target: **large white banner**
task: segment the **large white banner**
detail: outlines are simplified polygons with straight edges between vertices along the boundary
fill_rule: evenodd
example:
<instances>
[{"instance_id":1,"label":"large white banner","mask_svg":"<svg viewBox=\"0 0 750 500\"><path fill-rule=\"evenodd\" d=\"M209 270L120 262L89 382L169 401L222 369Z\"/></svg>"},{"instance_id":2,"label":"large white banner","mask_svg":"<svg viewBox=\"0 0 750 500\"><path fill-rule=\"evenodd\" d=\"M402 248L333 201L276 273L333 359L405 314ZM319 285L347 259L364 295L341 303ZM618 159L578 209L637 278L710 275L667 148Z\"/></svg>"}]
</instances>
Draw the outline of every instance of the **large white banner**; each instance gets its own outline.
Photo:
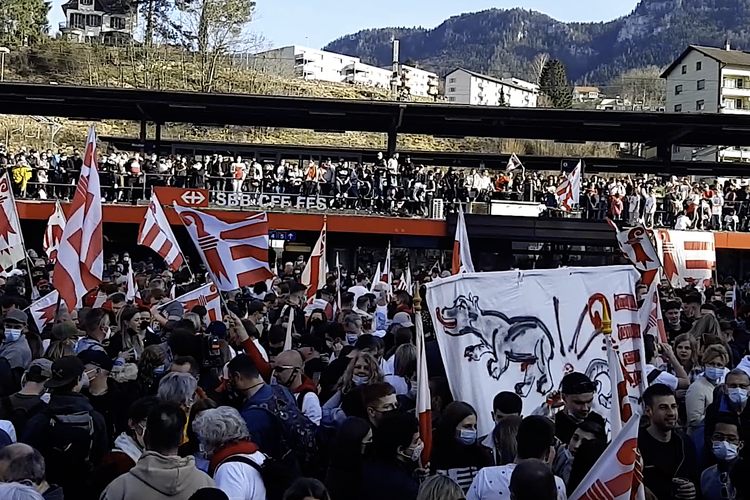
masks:
<instances>
[{"instance_id":1,"label":"large white banner","mask_svg":"<svg viewBox=\"0 0 750 500\"><path fill-rule=\"evenodd\" d=\"M643 390L644 353L635 294L635 284L639 276L632 266L599 267L461 274L429 283L427 290L427 303L431 312L440 350L454 398L471 404L478 414L480 436L492 430L492 400L501 391L515 392L524 399L523 413L527 415L544 403L548 394L559 389L563 375L575 371L587 374L598 387L593 408L605 418L609 418L612 396L605 340L601 332L603 308L607 307L612 323L612 340L626 375L628 396L637 402Z\"/></svg>"},{"instance_id":2,"label":"large white banner","mask_svg":"<svg viewBox=\"0 0 750 500\"><path fill-rule=\"evenodd\" d=\"M663 275L671 282L672 286L682 288L694 282L698 288L702 289L709 285L712 277L716 261L715 242L714 236L712 232L693 231L659 230L657 236L657 247L660 259L663 265Z\"/></svg>"}]
</instances>

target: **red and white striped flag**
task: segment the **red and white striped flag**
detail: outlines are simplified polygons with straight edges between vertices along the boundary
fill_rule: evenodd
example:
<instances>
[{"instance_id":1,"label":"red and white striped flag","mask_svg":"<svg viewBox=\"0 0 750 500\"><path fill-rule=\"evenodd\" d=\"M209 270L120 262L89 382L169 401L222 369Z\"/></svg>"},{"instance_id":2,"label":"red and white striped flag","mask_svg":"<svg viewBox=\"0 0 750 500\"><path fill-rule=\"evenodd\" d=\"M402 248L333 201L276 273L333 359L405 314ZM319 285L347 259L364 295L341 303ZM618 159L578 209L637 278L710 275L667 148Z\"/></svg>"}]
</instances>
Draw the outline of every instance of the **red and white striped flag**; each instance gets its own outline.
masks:
<instances>
[{"instance_id":1,"label":"red and white striped flag","mask_svg":"<svg viewBox=\"0 0 750 500\"><path fill-rule=\"evenodd\" d=\"M54 290L30 305L27 309L27 311L35 323L40 333L46 325L54 321L59 293L57 290ZM64 307L61 303L61 308Z\"/></svg>"},{"instance_id":2,"label":"red and white striped flag","mask_svg":"<svg viewBox=\"0 0 750 500\"><path fill-rule=\"evenodd\" d=\"M370 292L374 291L375 287L379 282L380 284L381 274L381 267L380 262L378 262L376 268L370 287Z\"/></svg>"},{"instance_id":3,"label":"red and white striped flag","mask_svg":"<svg viewBox=\"0 0 750 500\"><path fill-rule=\"evenodd\" d=\"M48 222L43 241L43 249L47 255L50 263L55 263L57 258L57 254L61 238L66 225L66 221L64 213L58 200L55 204L55 210Z\"/></svg>"},{"instance_id":4,"label":"red and white striped flag","mask_svg":"<svg viewBox=\"0 0 750 500\"><path fill-rule=\"evenodd\" d=\"M319 238L301 275L300 283L307 286L307 298L310 299L315 297L317 291L326 284L326 222L324 222Z\"/></svg>"},{"instance_id":5,"label":"red and white striped flag","mask_svg":"<svg viewBox=\"0 0 750 500\"><path fill-rule=\"evenodd\" d=\"M387 249L386 258L383 267L380 279L381 282L388 284L388 289L390 293L391 290L392 279L391 266L391 246L390 241Z\"/></svg>"},{"instance_id":6,"label":"red and white striped flag","mask_svg":"<svg viewBox=\"0 0 750 500\"><path fill-rule=\"evenodd\" d=\"M422 456L422 463L426 464L429 460L431 454L432 444L432 427L431 404L431 397L429 387L429 378L427 365L425 340L421 312L416 312L415 317L416 347L417 349L417 380L416 413L418 418L420 435L425 445Z\"/></svg>"},{"instance_id":7,"label":"red and white striped flag","mask_svg":"<svg viewBox=\"0 0 750 500\"><path fill-rule=\"evenodd\" d=\"M132 263L131 261L128 265L127 282L126 301L130 302L134 302L136 297L140 298L140 294L135 282Z\"/></svg>"},{"instance_id":8,"label":"red and white striped flag","mask_svg":"<svg viewBox=\"0 0 750 500\"><path fill-rule=\"evenodd\" d=\"M10 269L26 257L20 225L12 190L10 179L7 172L0 177L0 271Z\"/></svg>"},{"instance_id":9,"label":"red and white striped flag","mask_svg":"<svg viewBox=\"0 0 750 500\"><path fill-rule=\"evenodd\" d=\"M464 213L459 210L458 215L457 224L454 242L452 261L452 268L451 272L453 275L461 273L475 273L470 250L469 241L465 223Z\"/></svg>"},{"instance_id":10,"label":"red and white striped flag","mask_svg":"<svg viewBox=\"0 0 750 500\"><path fill-rule=\"evenodd\" d=\"M94 128L90 127L79 180L72 204L69 217L60 242L53 278L54 284L70 312L78 306L85 295L100 284L102 279L103 262L102 212L101 190L97 168L96 137Z\"/></svg>"},{"instance_id":11,"label":"red and white striped flag","mask_svg":"<svg viewBox=\"0 0 750 500\"><path fill-rule=\"evenodd\" d=\"M268 221L266 213L257 214L235 223L228 223L202 212L175 204L174 207L187 229L200 254L212 280L220 291L230 291L266 280L273 276L268 266Z\"/></svg>"},{"instance_id":12,"label":"red and white striped flag","mask_svg":"<svg viewBox=\"0 0 750 500\"><path fill-rule=\"evenodd\" d=\"M506 173L514 170L519 167L523 167L523 165L521 161L515 153L513 153L509 159L505 170Z\"/></svg>"},{"instance_id":13,"label":"red and white striped flag","mask_svg":"<svg viewBox=\"0 0 750 500\"><path fill-rule=\"evenodd\" d=\"M639 415L635 414L622 429L588 473L568 500L642 500L646 497L643 485L643 465L638 448Z\"/></svg>"},{"instance_id":14,"label":"red and white striped flag","mask_svg":"<svg viewBox=\"0 0 750 500\"><path fill-rule=\"evenodd\" d=\"M660 343L664 343L668 342L668 338L665 329L660 303L658 291L656 283L652 283L649 288L644 301L639 311L641 331L643 335L649 334L656 338Z\"/></svg>"},{"instance_id":15,"label":"red and white striped flag","mask_svg":"<svg viewBox=\"0 0 750 500\"><path fill-rule=\"evenodd\" d=\"M203 306L207 309L209 322L222 321L221 304L221 297L216 285L212 283L209 283L177 298L174 300L182 304L185 312L190 312L194 307L199 305Z\"/></svg>"},{"instance_id":16,"label":"red and white striped flag","mask_svg":"<svg viewBox=\"0 0 750 500\"><path fill-rule=\"evenodd\" d=\"M403 272L397 289L400 290L406 291L411 294L413 293L412 286L412 278L409 265L408 264Z\"/></svg>"},{"instance_id":17,"label":"red and white striped flag","mask_svg":"<svg viewBox=\"0 0 750 500\"><path fill-rule=\"evenodd\" d=\"M580 160L575 168L558 187L556 193L558 197L560 208L566 211L571 212L574 205L578 205L580 196L581 172L582 164Z\"/></svg>"},{"instance_id":18,"label":"red and white striped flag","mask_svg":"<svg viewBox=\"0 0 750 500\"><path fill-rule=\"evenodd\" d=\"M175 236L167 219L162 206L158 199L157 195L154 191L152 195L149 206L144 219L140 225L138 239L138 244L149 247L163 258L172 271L177 271L183 263L184 259Z\"/></svg>"},{"instance_id":19,"label":"red and white striped flag","mask_svg":"<svg viewBox=\"0 0 750 500\"><path fill-rule=\"evenodd\" d=\"M710 285L716 260L714 233L709 232L667 230L660 230L657 242L657 248L664 266L664 274L675 288L681 288L694 283L700 290Z\"/></svg>"}]
</instances>

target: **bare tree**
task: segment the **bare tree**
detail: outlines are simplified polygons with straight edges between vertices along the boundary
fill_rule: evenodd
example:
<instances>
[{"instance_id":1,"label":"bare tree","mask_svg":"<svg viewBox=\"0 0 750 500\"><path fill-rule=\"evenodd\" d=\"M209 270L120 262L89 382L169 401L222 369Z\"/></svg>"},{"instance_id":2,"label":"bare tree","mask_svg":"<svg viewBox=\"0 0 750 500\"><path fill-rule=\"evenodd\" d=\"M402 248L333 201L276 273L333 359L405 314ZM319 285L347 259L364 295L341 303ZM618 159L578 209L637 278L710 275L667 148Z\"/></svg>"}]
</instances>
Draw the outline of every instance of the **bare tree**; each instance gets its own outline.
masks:
<instances>
[{"instance_id":1,"label":"bare tree","mask_svg":"<svg viewBox=\"0 0 750 500\"><path fill-rule=\"evenodd\" d=\"M633 69L624 73L612 82L614 88L619 89L622 98L631 102L634 107L638 109L651 110L657 110L665 105L666 101L666 81L660 78L663 68L655 66Z\"/></svg>"},{"instance_id":2,"label":"bare tree","mask_svg":"<svg viewBox=\"0 0 750 500\"><path fill-rule=\"evenodd\" d=\"M538 53L534 58L531 64L531 72L534 79L533 83L539 84L541 77L543 71L550 59L549 54L545 53Z\"/></svg>"}]
</instances>

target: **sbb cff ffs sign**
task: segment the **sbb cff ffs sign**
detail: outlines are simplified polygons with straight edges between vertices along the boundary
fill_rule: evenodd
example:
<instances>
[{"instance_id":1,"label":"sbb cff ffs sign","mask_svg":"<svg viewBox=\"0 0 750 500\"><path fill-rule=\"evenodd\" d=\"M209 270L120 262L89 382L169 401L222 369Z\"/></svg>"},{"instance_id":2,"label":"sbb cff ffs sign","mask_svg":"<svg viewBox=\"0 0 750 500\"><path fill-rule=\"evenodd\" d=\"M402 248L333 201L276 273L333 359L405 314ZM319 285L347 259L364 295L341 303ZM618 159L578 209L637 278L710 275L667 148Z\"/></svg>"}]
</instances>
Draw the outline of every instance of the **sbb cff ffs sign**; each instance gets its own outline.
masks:
<instances>
[{"instance_id":1,"label":"sbb cff ffs sign","mask_svg":"<svg viewBox=\"0 0 750 500\"><path fill-rule=\"evenodd\" d=\"M207 189L192 189L169 187L155 187L154 189L162 205L173 205L173 203L186 207L201 208L209 207L209 194Z\"/></svg>"}]
</instances>

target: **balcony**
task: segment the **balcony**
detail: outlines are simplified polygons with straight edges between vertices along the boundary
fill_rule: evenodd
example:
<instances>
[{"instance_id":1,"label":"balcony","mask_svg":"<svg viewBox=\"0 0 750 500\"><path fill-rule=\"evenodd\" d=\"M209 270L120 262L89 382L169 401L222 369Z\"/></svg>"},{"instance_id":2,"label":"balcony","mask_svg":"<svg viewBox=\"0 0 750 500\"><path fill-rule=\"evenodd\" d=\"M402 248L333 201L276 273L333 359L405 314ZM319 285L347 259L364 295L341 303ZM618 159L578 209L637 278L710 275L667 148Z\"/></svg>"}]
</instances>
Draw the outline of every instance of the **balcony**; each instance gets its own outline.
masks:
<instances>
[{"instance_id":1,"label":"balcony","mask_svg":"<svg viewBox=\"0 0 750 500\"><path fill-rule=\"evenodd\" d=\"M62 21L64 22L59 22L59 31L64 32L62 31L75 30L84 30L85 26L82 24L76 24L70 23L66 21Z\"/></svg>"},{"instance_id":2,"label":"balcony","mask_svg":"<svg viewBox=\"0 0 750 500\"><path fill-rule=\"evenodd\" d=\"M734 85L727 85L725 84L722 88L722 94L726 96L750 97L750 86L744 87L738 87Z\"/></svg>"}]
</instances>

